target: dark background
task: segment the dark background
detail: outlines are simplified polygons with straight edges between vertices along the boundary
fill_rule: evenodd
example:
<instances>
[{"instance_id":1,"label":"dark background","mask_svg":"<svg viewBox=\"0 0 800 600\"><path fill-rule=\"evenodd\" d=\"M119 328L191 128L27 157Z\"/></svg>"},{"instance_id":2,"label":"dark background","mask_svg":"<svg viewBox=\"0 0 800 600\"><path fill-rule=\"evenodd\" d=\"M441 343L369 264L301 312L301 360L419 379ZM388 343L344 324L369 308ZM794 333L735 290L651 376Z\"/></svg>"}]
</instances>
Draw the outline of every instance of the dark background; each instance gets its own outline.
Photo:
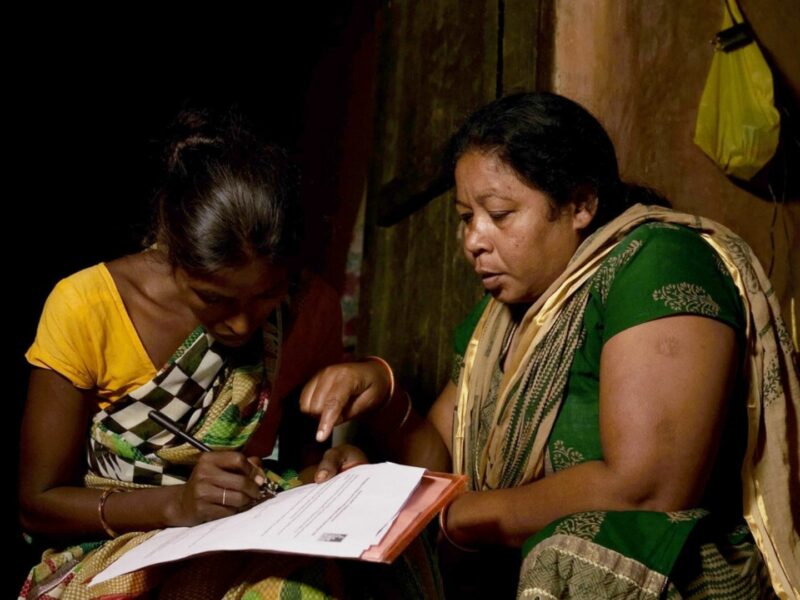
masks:
<instances>
[{"instance_id":1,"label":"dark background","mask_svg":"<svg viewBox=\"0 0 800 600\"><path fill-rule=\"evenodd\" d=\"M185 103L223 108L235 104L263 137L286 145L303 170L307 228L312 234L307 253L312 267L325 272L323 248L338 199L320 195L335 179L337 146L348 94L348 62L354 48L373 33L374 7L370 1L349 0L312 3L270 3L258 10L192 13L111 14L96 11L17 15L6 23L21 41L10 56L5 117L7 152L12 158L6 174L5 223L6 256L11 267L6 286L11 326L9 414L12 496L16 502L18 427L23 409L28 370L23 354L32 340L44 299L56 281L76 270L138 249L149 218L149 203L157 178L163 131ZM15 508L7 513L6 531L11 530L13 566L1 596L17 594L28 568L38 561L38 555L22 543ZM336 267L328 266L329 278L337 279Z\"/></svg>"}]
</instances>

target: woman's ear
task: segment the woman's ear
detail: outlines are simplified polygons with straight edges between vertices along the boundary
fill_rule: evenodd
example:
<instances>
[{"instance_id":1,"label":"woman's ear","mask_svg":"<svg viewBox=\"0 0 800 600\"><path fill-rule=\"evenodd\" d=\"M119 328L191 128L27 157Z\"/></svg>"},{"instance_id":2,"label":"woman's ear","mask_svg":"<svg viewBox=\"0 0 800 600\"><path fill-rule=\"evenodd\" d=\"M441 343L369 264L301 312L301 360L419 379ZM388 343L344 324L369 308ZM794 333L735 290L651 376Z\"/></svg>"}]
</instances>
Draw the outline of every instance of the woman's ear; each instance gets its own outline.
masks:
<instances>
[{"instance_id":1,"label":"woman's ear","mask_svg":"<svg viewBox=\"0 0 800 600\"><path fill-rule=\"evenodd\" d=\"M573 209L573 213L572 217L573 223L573 227L578 233L583 233L591 223L597 211L598 205L597 195L593 193L585 193L579 195L575 202L572 203Z\"/></svg>"}]
</instances>

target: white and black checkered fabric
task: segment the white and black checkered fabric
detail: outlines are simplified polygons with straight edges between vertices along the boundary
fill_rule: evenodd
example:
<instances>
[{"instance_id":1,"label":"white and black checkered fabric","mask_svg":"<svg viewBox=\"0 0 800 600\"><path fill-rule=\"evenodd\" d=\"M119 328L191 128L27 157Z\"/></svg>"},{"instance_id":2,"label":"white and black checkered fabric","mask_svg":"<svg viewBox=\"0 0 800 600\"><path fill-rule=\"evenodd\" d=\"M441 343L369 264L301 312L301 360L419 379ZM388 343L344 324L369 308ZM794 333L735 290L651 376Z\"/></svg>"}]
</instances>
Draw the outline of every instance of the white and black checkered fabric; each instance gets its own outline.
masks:
<instances>
[{"instance_id":1,"label":"white and black checkered fabric","mask_svg":"<svg viewBox=\"0 0 800 600\"><path fill-rule=\"evenodd\" d=\"M197 456L197 451L148 418L149 412L155 409L172 419L186 432L214 448L239 450L258 428L269 404L274 379L279 369L283 329L282 315L289 303L288 297L268 318L257 335L241 348L228 348L218 342L201 327L192 332L166 365L153 379L94 415L87 447L88 480L106 480L153 486L181 484L187 480Z\"/></svg>"},{"instance_id":2,"label":"white and black checkered fabric","mask_svg":"<svg viewBox=\"0 0 800 600\"><path fill-rule=\"evenodd\" d=\"M187 474L185 467L173 465L173 473L166 472L167 465L156 455L157 451L172 443L175 436L147 417L150 410L156 409L191 432L213 401L225 377L217 377L225 367L227 349L219 344L202 328L198 328L190 336L167 365L150 381L95 415L87 455L90 470L98 475L116 480L155 485L170 485L184 482Z\"/></svg>"}]
</instances>

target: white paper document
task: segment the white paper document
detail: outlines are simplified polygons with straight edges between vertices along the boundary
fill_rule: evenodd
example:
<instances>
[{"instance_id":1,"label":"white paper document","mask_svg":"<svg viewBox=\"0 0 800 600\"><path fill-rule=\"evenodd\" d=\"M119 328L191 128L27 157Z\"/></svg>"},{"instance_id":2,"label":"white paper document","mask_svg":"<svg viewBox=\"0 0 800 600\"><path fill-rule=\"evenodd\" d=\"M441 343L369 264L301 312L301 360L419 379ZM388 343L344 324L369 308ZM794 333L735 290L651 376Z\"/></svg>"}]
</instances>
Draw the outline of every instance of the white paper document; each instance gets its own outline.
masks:
<instances>
[{"instance_id":1,"label":"white paper document","mask_svg":"<svg viewBox=\"0 0 800 600\"><path fill-rule=\"evenodd\" d=\"M225 550L256 550L306 554L334 557L357 558L367 549L380 541L404 504L420 482L425 469L390 463L355 466L322 484L309 484L285 492L242 513L193 527L165 529L121 557L93 579L92 585L148 566L181 559L201 553Z\"/></svg>"}]
</instances>

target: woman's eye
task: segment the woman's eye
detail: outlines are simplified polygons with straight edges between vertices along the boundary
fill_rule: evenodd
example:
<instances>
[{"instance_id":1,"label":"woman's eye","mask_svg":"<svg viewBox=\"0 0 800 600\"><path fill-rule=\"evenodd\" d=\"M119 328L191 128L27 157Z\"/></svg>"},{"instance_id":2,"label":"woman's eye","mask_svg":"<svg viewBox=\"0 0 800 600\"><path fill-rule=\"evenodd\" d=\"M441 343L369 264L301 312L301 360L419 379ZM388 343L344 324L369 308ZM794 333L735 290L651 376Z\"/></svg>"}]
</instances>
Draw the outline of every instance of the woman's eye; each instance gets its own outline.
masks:
<instances>
[{"instance_id":1,"label":"woman's eye","mask_svg":"<svg viewBox=\"0 0 800 600\"><path fill-rule=\"evenodd\" d=\"M199 299L204 303L208 305L214 305L219 304L225 301L225 298L219 295L203 293L199 292L195 292Z\"/></svg>"},{"instance_id":2,"label":"woman's eye","mask_svg":"<svg viewBox=\"0 0 800 600\"><path fill-rule=\"evenodd\" d=\"M493 212L489 213L492 220L496 222L501 221L511 214L511 212L509 211L496 211L498 212Z\"/></svg>"},{"instance_id":3,"label":"woman's eye","mask_svg":"<svg viewBox=\"0 0 800 600\"><path fill-rule=\"evenodd\" d=\"M466 224L468 224L472 219L472 214L470 213L460 213L459 216L460 221Z\"/></svg>"}]
</instances>

